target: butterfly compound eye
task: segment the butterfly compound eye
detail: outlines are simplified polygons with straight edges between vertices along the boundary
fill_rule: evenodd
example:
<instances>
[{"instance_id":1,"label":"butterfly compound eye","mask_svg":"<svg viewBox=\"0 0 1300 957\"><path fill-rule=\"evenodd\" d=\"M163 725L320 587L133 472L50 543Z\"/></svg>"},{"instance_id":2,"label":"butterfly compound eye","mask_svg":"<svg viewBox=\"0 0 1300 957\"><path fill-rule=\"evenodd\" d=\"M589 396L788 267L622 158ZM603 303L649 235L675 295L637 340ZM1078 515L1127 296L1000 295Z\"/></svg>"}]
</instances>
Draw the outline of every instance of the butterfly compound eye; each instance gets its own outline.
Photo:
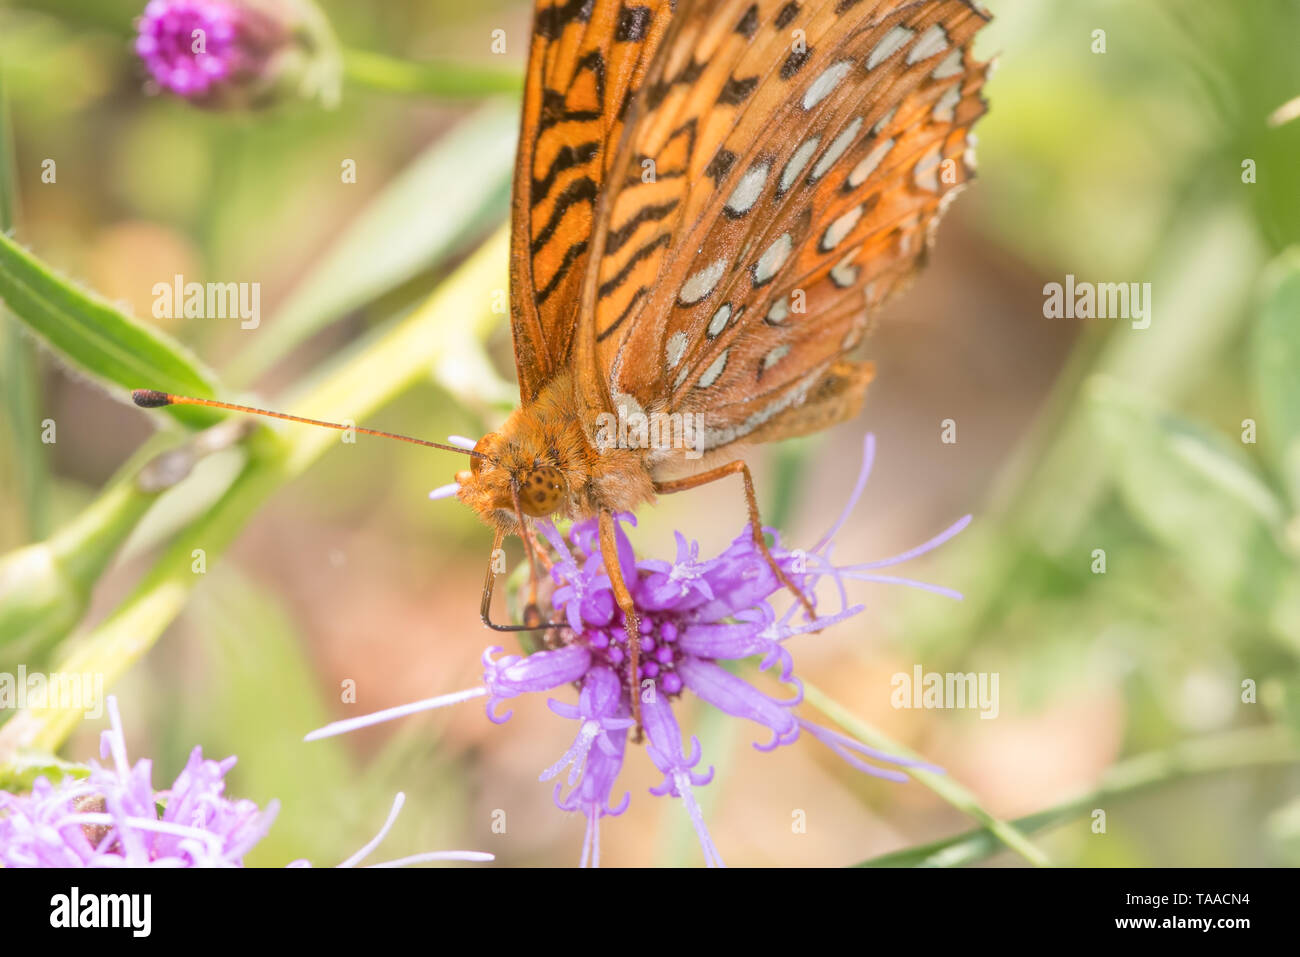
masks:
<instances>
[{"instance_id":1,"label":"butterfly compound eye","mask_svg":"<svg viewBox=\"0 0 1300 957\"><path fill-rule=\"evenodd\" d=\"M526 472L519 488L520 505L524 512L531 517L546 517L556 512L562 506L566 493L566 484L562 474L557 468L550 466L543 466Z\"/></svg>"},{"instance_id":2,"label":"butterfly compound eye","mask_svg":"<svg viewBox=\"0 0 1300 957\"><path fill-rule=\"evenodd\" d=\"M498 439L497 433L488 433L479 440L473 450L479 454L472 456L470 460L470 467L472 475L477 476L480 472L484 460L482 456L491 457L493 449Z\"/></svg>"}]
</instances>

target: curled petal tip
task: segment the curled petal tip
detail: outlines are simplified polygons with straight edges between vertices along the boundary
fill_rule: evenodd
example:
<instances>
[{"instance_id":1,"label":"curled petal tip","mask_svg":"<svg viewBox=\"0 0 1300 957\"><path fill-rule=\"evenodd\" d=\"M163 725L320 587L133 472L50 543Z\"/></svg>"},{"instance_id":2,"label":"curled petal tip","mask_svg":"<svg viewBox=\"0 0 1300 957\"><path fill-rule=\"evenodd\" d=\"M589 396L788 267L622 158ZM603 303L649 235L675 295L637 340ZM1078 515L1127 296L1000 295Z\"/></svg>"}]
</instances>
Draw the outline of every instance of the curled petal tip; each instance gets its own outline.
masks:
<instances>
[{"instance_id":1,"label":"curled petal tip","mask_svg":"<svg viewBox=\"0 0 1300 957\"><path fill-rule=\"evenodd\" d=\"M439 500L455 496L459 492L460 488L459 483L454 482L434 489L428 494L429 500Z\"/></svg>"}]
</instances>

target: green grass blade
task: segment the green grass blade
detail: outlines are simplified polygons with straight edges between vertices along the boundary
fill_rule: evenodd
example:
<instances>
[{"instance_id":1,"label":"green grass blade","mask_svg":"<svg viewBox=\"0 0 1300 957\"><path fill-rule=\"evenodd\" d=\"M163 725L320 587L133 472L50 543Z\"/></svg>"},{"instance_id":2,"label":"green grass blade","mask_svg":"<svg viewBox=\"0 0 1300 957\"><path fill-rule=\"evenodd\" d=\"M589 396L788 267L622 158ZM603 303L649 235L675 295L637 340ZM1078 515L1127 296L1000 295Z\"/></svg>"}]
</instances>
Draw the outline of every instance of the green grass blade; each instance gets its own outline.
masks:
<instances>
[{"instance_id":1,"label":"green grass blade","mask_svg":"<svg viewBox=\"0 0 1300 957\"><path fill-rule=\"evenodd\" d=\"M101 382L109 389L122 393L139 387L210 398L216 394L216 377L182 346L66 280L6 235L0 235L0 295L15 317L70 364ZM220 418L210 410L190 407L173 407L166 410L178 420L193 425L210 424Z\"/></svg>"},{"instance_id":2,"label":"green grass blade","mask_svg":"<svg viewBox=\"0 0 1300 957\"><path fill-rule=\"evenodd\" d=\"M87 609L94 586L146 511L154 504L157 493L142 489L136 479L140 469L169 442L167 436L157 436L137 452L105 490L73 519L48 538L0 556L0 672L10 671L20 663L30 666L44 662L49 651L75 627Z\"/></svg>"},{"instance_id":3,"label":"green grass blade","mask_svg":"<svg viewBox=\"0 0 1300 957\"><path fill-rule=\"evenodd\" d=\"M1099 787L1049 809L1019 818L1010 823L1020 832L1032 833L1059 825L1117 799L1192 776L1246 768L1300 763L1300 757L1285 730L1278 726L1231 731L1190 741L1166 750L1139 755L1116 764L1106 772ZM887 854L859 863L858 867L953 867L974 864L1002 850L1004 845L989 829L983 828Z\"/></svg>"},{"instance_id":4,"label":"green grass blade","mask_svg":"<svg viewBox=\"0 0 1300 957\"><path fill-rule=\"evenodd\" d=\"M180 532L128 598L58 661L53 671L102 674L107 690L148 651L183 608L192 590L203 578L192 571L194 549L203 549L209 564L223 553L254 513L275 491L304 471L328 450L339 445L339 435L331 430L304 427L281 434L260 428L247 440L248 464L215 505ZM332 421L361 420L428 374L429 367L467 336L485 338L502 319L491 311L491 290L505 287L509 230L501 229L430 296L423 306L335 369L304 394L288 398L285 405L306 416ZM70 707L28 708L18 712L0 731L0 770L27 749L54 753L82 719L82 710Z\"/></svg>"},{"instance_id":5,"label":"green grass blade","mask_svg":"<svg viewBox=\"0 0 1300 957\"><path fill-rule=\"evenodd\" d=\"M6 475L0 469L0 482L11 482L16 488L16 500L22 511L21 522L16 521L9 535L0 536L0 546L7 547L44 536L48 532L49 510L47 449L39 440L39 401L38 360L31 343L25 341L16 323L7 316L0 316L0 377L3 384L4 425L0 439L8 448L13 474ZM16 222L17 200L12 131L7 92L0 74L0 232L8 233Z\"/></svg>"},{"instance_id":6,"label":"green grass blade","mask_svg":"<svg viewBox=\"0 0 1300 957\"><path fill-rule=\"evenodd\" d=\"M1300 248L1293 248L1274 261L1266 272L1261 307L1253 341L1255 389L1260 403L1259 424L1261 446L1271 453L1288 492L1293 512L1300 512Z\"/></svg>"},{"instance_id":7,"label":"green grass blade","mask_svg":"<svg viewBox=\"0 0 1300 957\"><path fill-rule=\"evenodd\" d=\"M1091 381L1086 398L1106 457L1127 510L1152 537L1161 542L1190 577L1209 593L1244 614L1263 619L1280 636L1300 648L1300 572L1282 544L1287 510L1238 443L1160 408L1145 393L1110 378L1099 377Z\"/></svg>"},{"instance_id":8,"label":"green grass blade","mask_svg":"<svg viewBox=\"0 0 1300 957\"><path fill-rule=\"evenodd\" d=\"M973 793L949 776L920 768L901 768L904 772L928 788L948 803L980 823L983 829L992 834L996 840L1015 851L1035 866L1050 866L1052 861L1016 827L996 817L981 806ZM867 745L900 757L921 760L919 756L854 715L847 709L810 684L804 683L805 700Z\"/></svg>"},{"instance_id":9,"label":"green grass blade","mask_svg":"<svg viewBox=\"0 0 1300 957\"><path fill-rule=\"evenodd\" d=\"M349 83L372 90L390 93L421 95L449 98L479 97L493 94L522 92L523 74L517 67L507 68L462 62L445 61L432 63L419 63L402 60L379 53L359 50L345 50L343 54L344 76Z\"/></svg>"}]
</instances>

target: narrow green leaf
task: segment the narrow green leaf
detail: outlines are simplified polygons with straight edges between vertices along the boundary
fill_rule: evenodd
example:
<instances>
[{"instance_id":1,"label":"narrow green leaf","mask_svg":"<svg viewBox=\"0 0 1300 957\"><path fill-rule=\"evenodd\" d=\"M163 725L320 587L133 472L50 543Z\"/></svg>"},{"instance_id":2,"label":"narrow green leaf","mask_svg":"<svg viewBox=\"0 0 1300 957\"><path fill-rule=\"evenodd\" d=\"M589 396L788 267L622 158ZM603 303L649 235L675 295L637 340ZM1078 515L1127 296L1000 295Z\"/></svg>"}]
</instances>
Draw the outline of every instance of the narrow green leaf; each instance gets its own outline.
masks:
<instances>
[{"instance_id":1,"label":"narrow green leaf","mask_svg":"<svg viewBox=\"0 0 1300 957\"><path fill-rule=\"evenodd\" d=\"M949 776L921 768L907 767L901 769L954 807L981 823L983 829L997 841L1016 852L1035 866L1051 866L1049 858L1038 848L1013 824L1001 820L982 807L973 793ZM854 715L847 709L810 684L805 683L804 688L806 700L867 745L902 758L921 760L919 756Z\"/></svg>"},{"instance_id":2,"label":"narrow green leaf","mask_svg":"<svg viewBox=\"0 0 1300 957\"><path fill-rule=\"evenodd\" d=\"M1283 728L1274 726L1231 731L1188 741L1166 750L1138 755L1115 764L1103 776L1100 786L1052 808L1016 819L1010 824L1023 833L1032 833L1063 824L1094 808L1109 806L1109 802L1191 776L1245 768L1300 763L1300 756ZM1002 844L988 828L981 828L860 862L859 867L955 867L976 863L1004 849Z\"/></svg>"},{"instance_id":3,"label":"narrow green leaf","mask_svg":"<svg viewBox=\"0 0 1300 957\"><path fill-rule=\"evenodd\" d=\"M1300 512L1300 248L1292 248L1277 258L1265 272L1259 317L1253 340L1255 388L1260 406L1258 419L1260 445L1271 454L1289 494L1293 512Z\"/></svg>"},{"instance_id":4,"label":"narrow green leaf","mask_svg":"<svg viewBox=\"0 0 1300 957\"><path fill-rule=\"evenodd\" d=\"M19 793L30 791L35 780L43 776L54 784L66 776L84 777L89 774L89 766L64 761L49 753L23 752L13 762L0 767L0 791Z\"/></svg>"},{"instance_id":5,"label":"narrow green leaf","mask_svg":"<svg viewBox=\"0 0 1300 957\"><path fill-rule=\"evenodd\" d=\"M98 579L157 495L140 487L136 479L140 468L165 446L167 439L159 436L147 444L120 470L117 478L86 509L44 541L25 546L0 557L0 671L10 670L19 663L33 664L43 661L49 650L74 628L85 612Z\"/></svg>"},{"instance_id":6,"label":"narrow green leaf","mask_svg":"<svg viewBox=\"0 0 1300 957\"><path fill-rule=\"evenodd\" d=\"M194 549L203 549L210 564L218 558L264 501L340 442L333 431L304 427L279 433L260 428L245 441L248 463L218 502L179 534L127 599L81 641L60 656L54 671L103 674L106 690L141 659L180 612L200 577L192 571ZM286 399L286 406L306 416L330 421L361 420L428 374L429 367L467 336L484 338L499 325L500 317L491 311L491 290L504 287L508 257L508 231L502 228L437 289L420 308L340 364L303 394ZM82 710L68 707L27 708L18 712L0 730L0 769L26 748L55 751L81 720Z\"/></svg>"},{"instance_id":7,"label":"narrow green leaf","mask_svg":"<svg viewBox=\"0 0 1300 957\"><path fill-rule=\"evenodd\" d=\"M1089 386L1087 402L1126 507L1147 532L1163 544L1194 580L1212 593L1252 615L1267 617L1278 631L1300 642L1300 584L1296 567L1281 546L1287 511L1237 444L1157 407L1149 398L1113 379L1095 378Z\"/></svg>"},{"instance_id":8,"label":"narrow green leaf","mask_svg":"<svg viewBox=\"0 0 1300 957\"><path fill-rule=\"evenodd\" d=\"M216 378L183 347L57 275L47 265L5 235L0 235L0 296L15 316L68 362L119 393L142 387L203 397L215 396ZM190 425L211 424L221 416L200 407L168 407L165 412Z\"/></svg>"},{"instance_id":9,"label":"narrow green leaf","mask_svg":"<svg viewBox=\"0 0 1300 957\"><path fill-rule=\"evenodd\" d=\"M48 448L40 440L42 415L39 410L38 358L30 342L24 340L15 322L9 316L0 316L0 380L3 384L3 425L0 429L0 440L5 446L5 463L0 469L0 487L11 484L15 489L13 509L23 514L14 516L13 526L0 535L0 547L8 547L46 535L49 527L49 477L47 463ZM0 521L8 517L5 511L0 510Z\"/></svg>"},{"instance_id":10,"label":"narrow green leaf","mask_svg":"<svg viewBox=\"0 0 1300 957\"><path fill-rule=\"evenodd\" d=\"M38 396L39 392L37 356L30 343L24 341L17 324L0 310L0 379L3 383L4 425L2 441L9 447L12 472L8 477L0 475L0 481L11 481L17 488L16 498L22 509L21 522L15 521L12 535L0 538L0 544L6 547L47 535L49 518L47 448L39 440ZM16 219L17 200L11 120L7 92L0 74L0 232L10 232Z\"/></svg>"},{"instance_id":11,"label":"narrow green leaf","mask_svg":"<svg viewBox=\"0 0 1300 957\"><path fill-rule=\"evenodd\" d=\"M11 118L7 91L4 84L4 75L0 72L0 231L8 232L13 226L17 217L17 200Z\"/></svg>"},{"instance_id":12,"label":"narrow green leaf","mask_svg":"<svg viewBox=\"0 0 1300 957\"><path fill-rule=\"evenodd\" d=\"M521 92L523 84L523 73L518 69L449 61L422 63L406 61L371 51L345 50L343 54L345 80L354 85L388 93L426 95L447 98L478 97L494 94Z\"/></svg>"}]
</instances>

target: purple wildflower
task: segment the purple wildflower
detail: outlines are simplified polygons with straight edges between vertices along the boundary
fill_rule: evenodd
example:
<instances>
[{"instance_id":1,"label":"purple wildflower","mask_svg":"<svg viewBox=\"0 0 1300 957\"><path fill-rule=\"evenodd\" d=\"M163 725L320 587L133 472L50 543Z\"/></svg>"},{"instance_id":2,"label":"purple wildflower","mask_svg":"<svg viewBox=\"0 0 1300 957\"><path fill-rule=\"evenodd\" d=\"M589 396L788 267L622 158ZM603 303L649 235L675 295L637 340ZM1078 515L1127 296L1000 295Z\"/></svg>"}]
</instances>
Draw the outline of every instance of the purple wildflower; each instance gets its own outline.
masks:
<instances>
[{"instance_id":1,"label":"purple wildflower","mask_svg":"<svg viewBox=\"0 0 1300 957\"><path fill-rule=\"evenodd\" d=\"M203 103L227 102L232 94L243 93L268 85L272 60L292 39L287 25L266 10L248 3L229 0L150 0L139 20L135 48L158 87L190 100Z\"/></svg>"},{"instance_id":2,"label":"purple wildflower","mask_svg":"<svg viewBox=\"0 0 1300 957\"><path fill-rule=\"evenodd\" d=\"M56 785L43 776L36 779L30 793L22 796L0 790L0 867L240 867L247 852L268 833L279 807L273 800L264 811L253 802L225 797L225 776L237 761L231 756L220 762L205 759L197 746L171 788L155 792L152 785L152 762L145 759L129 764L116 697L106 698L112 727L101 735L101 757L112 759L108 767L91 760L89 774L83 777L66 776ZM492 861L492 854L452 851L421 854L377 866L394 866L436 859ZM388 833L405 799L399 792L386 824L377 837L339 867L355 867ZM310 866L305 860L289 866Z\"/></svg>"},{"instance_id":3,"label":"purple wildflower","mask_svg":"<svg viewBox=\"0 0 1300 957\"><path fill-rule=\"evenodd\" d=\"M967 527L968 515L925 544L889 559L841 567L832 562L833 540L863 493L874 458L874 436L866 436L862 468L845 510L820 542L809 552L784 549L775 531L771 554L784 573L810 597L823 578L835 584L840 597L840 610L813 620L794 621L801 606L795 601L779 616L770 601L784 590L754 542L748 527L717 558L700 559L698 546L677 533L677 555L673 561L637 560L621 525L617 528L618 561L637 608L641 638L639 687L632 687L624 616L615 602L592 520L573 524L566 539L548 520L536 523L552 550L554 590L549 599L559 625L548 633L548 648L526 656L484 654L484 686L333 724L307 735L310 740L476 697L488 697L488 718L500 724L512 714L497 715L498 705L508 698L575 685L580 689L576 706L549 699L554 713L579 722L574 744L540 776L545 782L569 768L566 781L557 781L554 798L560 809L584 813L588 822L581 863L599 863L598 819L623 813L630 801L627 795L611 803L632 722L631 694L639 694L648 757L665 777L650 793L680 799L694 826L708 865L722 865L693 791L711 781L713 768L701 768L702 753L696 737L686 747L671 704L686 690L730 715L754 722L769 733L770 739L754 743L762 751L794 743L805 731L858 770L892 780L907 780L900 771L867 763L863 758L903 767L934 767L886 754L794 714L804 695L785 642L795 635L817 631L862 612L863 605L849 605L845 582L851 579L906 584L961 599L949 589L877 572L933 549ZM792 690L788 698L771 697L719 663L758 657L760 671L771 671ZM631 515L620 515L619 523L635 524Z\"/></svg>"},{"instance_id":4,"label":"purple wildflower","mask_svg":"<svg viewBox=\"0 0 1300 957\"><path fill-rule=\"evenodd\" d=\"M0 792L0 860L6 867L241 866L244 855L267 833L279 807L274 801L263 811L250 800L232 800L224 795L224 777L237 760L232 756L220 762L204 759L196 746L183 770L168 790L155 792L152 786L152 762L144 758L130 766L116 700L112 695L107 700L112 728L101 736L101 757L112 759L107 767L92 759L87 777L65 776L57 786L42 776L35 781L29 796Z\"/></svg>"}]
</instances>

